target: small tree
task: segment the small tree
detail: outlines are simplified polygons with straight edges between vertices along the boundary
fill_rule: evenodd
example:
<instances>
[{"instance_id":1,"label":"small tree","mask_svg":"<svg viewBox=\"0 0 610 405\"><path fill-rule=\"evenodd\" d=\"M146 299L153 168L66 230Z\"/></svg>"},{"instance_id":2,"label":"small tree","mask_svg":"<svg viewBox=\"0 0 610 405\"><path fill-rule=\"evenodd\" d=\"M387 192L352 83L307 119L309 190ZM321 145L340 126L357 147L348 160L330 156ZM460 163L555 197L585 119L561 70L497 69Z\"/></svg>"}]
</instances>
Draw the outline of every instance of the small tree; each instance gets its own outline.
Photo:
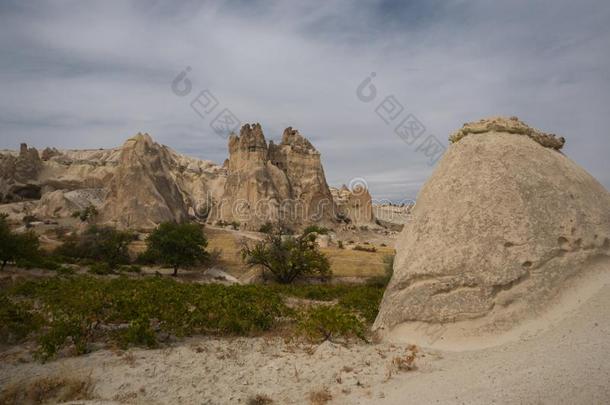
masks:
<instances>
[{"instance_id":1,"label":"small tree","mask_svg":"<svg viewBox=\"0 0 610 405\"><path fill-rule=\"evenodd\" d=\"M39 241L38 237L34 232L30 231L20 234L11 231L6 215L0 215L0 270L4 269L7 263L20 260L35 260L40 256L39 247Z\"/></svg>"},{"instance_id":2,"label":"small tree","mask_svg":"<svg viewBox=\"0 0 610 405\"><path fill-rule=\"evenodd\" d=\"M192 266L202 262L208 259L209 255L205 250L207 246L207 240L204 235L201 227L197 224L191 224L187 223L179 224L167 222L159 225L155 231L153 231L147 239L147 250L144 254L144 256L158 263L165 265L170 266L174 269L173 276L177 276L178 268Z\"/></svg>"},{"instance_id":3,"label":"small tree","mask_svg":"<svg viewBox=\"0 0 610 405\"><path fill-rule=\"evenodd\" d=\"M250 266L260 265L271 273L277 282L285 284L291 283L300 277L317 275L323 279L329 278L332 274L329 261L325 255L320 252L315 241L315 234L304 234L298 237L283 235L281 231L277 231L251 246L245 245L241 251L242 257L246 264Z\"/></svg>"}]
</instances>

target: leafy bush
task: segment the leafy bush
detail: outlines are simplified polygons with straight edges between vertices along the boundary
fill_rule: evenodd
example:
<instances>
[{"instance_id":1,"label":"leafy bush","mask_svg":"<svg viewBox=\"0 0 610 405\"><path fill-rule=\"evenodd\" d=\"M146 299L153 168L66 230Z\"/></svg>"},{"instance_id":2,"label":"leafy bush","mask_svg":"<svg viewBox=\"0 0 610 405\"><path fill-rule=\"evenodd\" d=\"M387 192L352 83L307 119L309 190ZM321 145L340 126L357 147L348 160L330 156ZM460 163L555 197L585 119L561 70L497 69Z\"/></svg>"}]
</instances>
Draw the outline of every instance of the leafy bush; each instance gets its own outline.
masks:
<instances>
[{"instance_id":1,"label":"leafy bush","mask_svg":"<svg viewBox=\"0 0 610 405\"><path fill-rule=\"evenodd\" d=\"M305 234L299 237L285 236L280 231L267 236L265 240L257 242L251 246L246 245L241 251L242 257L246 264L250 266L261 266L263 271L270 271L277 282L285 284L293 282L299 278L309 276L317 276L325 280L331 276L330 264L326 256L320 252L315 241L315 234Z\"/></svg>"},{"instance_id":2,"label":"leafy bush","mask_svg":"<svg viewBox=\"0 0 610 405\"><path fill-rule=\"evenodd\" d=\"M205 261L209 258L209 254L205 250L207 242L202 229L198 224L192 224L186 223L180 224L168 222L159 225L150 235L147 239L147 250L144 255L155 262L172 267L174 271L173 275L176 276L179 268L192 266Z\"/></svg>"},{"instance_id":3,"label":"leafy bush","mask_svg":"<svg viewBox=\"0 0 610 405\"><path fill-rule=\"evenodd\" d=\"M38 329L40 321L38 317L30 313L31 307L25 303L14 303L9 298L4 295L0 295L0 343L15 343L20 341L27 337L32 332Z\"/></svg>"},{"instance_id":4,"label":"leafy bush","mask_svg":"<svg viewBox=\"0 0 610 405\"><path fill-rule=\"evenodd\" d=\"M266 222L266 223L262 225L259 229L259 232L269 234L273 232L274 228L273 224L270 222Z\"/></svg>"},{"instance_id":5,"label":"leafy bush","mask_svg":"<svg viewBox=\"0 0 610 405\"><path fill-rule=\"evenodd\" d=\"M358 286L349 289L346 293L339 298L338 304L342 307L356 312L362 316L368 323L373 323L378 313L379 306L385 289L379 288L373 288L365 286Z\"/></svg>"},{"instance_id":6,"label":"leafy bush","mask_svg":"<svg viewBox=\"0 0 610 405\"><path fill-rule=\"evenodd\" d=\"M136 265L123 265L118 268L119 273L120 272L132 273L136 273L138 274L142 272L142 268L140 266Z\"/></svg>"},{"instance_id":7,"label":"leafy bush","mask_svg":"<svg viewBox=\"0 0 610 405\"><path fill-rule=\"evenodd\" d=\"M76 211L72 213L72 217L74 218L78 218L83 222L89 221L90 220L96 217L99 213L97 209L92 205L90 205L81 211Z\"/></svg>"},{"instance_id":8,"label":"leafy bush","mask_svg":"<svg viewBox=\"0 0 610 405\"><path fill-rule=\"evenodd\" d=\"M8 262L29 261L37 260L40 256L38 236L34 232L30 231L20 234L12 232L8 223L7 217L3 215L0 218L0 268L2 271Z\"/></svg>"},{"instance_id":9,"label":"leafy bush","mask_svg":"<svg viewBox=\"0 0 610 405\"><path fill-rule=\"evenodd\" d=\"M73 235L67 238L65 242L54 252L58 255L70 258L81 259L107 263L111 268L115 268L118 264L125 264L129 262L129 253L128 249L129 243L133 241L135 237L132 233L124 231L120 231L108 226L103 226L91 225L80 235Z\"/></svg>"},{"instance_id":10,"label":"leafy bush","mask_svg":"<svg viewBox=\"0 0 610 405\"><path fill-rule=\"evenodd\" d=\"M333 306L322 305L312 307L302 314L298 326L299 331L312 341L319 342L336 339L338 337L357 337L366 341L364 324L353 314L338 306Z\"/></svg>"},{"instance_id":11,"label":"leafy bush","mask_svg":"<svg viewBox=\"0 0 610 405\"><path fill-rule=\"evenodd\" d=\"M329 229L325 227L323 227L316 225L311 225L307 227L306 227L303 232L304 233L301 234L306 235L310 233L316 233L321 235L325 235L329 233Z\"/></svg>"},{"instance_id":12,"label":"leafy bush","mask_svg":"<svg viewBox=\"0 0 610 405\"><path fill-rule=\"evenodd\" d=\"M100 263L95 263L90 266L88 272L92 274L99 275L106 275L113 274L114 272L111 266L107 263L103 262L98 262Z\"/></svg>"}]
</instances>

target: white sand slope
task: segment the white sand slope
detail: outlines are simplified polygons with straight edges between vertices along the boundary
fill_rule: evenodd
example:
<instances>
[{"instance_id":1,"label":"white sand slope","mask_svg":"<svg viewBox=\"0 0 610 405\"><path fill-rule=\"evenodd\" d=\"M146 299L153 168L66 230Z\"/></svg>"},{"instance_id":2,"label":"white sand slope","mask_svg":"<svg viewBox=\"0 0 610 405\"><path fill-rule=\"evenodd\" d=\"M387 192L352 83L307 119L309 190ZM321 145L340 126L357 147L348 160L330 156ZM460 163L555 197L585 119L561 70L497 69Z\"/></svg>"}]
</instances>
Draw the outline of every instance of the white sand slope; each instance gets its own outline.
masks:
<instances>
[{"instance_id":1,"label":"white sand slope","mask_svg":"<svg viewBox=\"0 0 610 405\"><path fill-rule=\"evenodd\" d=\"M610 404L610 284L605 284L595 295L548 330L536 337L482 350L440 354L445 358L431 363L429 372L413 373L393 380L388 384L385 399L376 402L382 404L428 403L485 404L495 403L552 404Z\"/></svg>"}]
</instances>

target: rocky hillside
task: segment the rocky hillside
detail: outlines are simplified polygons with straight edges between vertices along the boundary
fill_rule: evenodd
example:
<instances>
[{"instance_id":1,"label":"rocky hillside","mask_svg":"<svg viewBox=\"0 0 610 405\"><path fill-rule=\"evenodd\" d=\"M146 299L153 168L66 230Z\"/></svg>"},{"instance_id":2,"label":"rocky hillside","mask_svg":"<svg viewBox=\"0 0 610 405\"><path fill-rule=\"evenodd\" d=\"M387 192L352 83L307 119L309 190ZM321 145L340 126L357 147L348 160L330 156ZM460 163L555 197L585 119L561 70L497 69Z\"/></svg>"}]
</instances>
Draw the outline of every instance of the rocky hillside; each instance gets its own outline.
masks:
<instances>
[{"instance_id":1,"label":"rocky hillside","mask_svg":"<svg viewBox=\"0 0 610 405\"><path fill-rule=\"evenodd\" d=\"M22 144L19 152L0 151L0 203L5 205L2 210L17 217L32 213L42 219L67 217L92 205L99 211L98 222L112 224L120 228L149 229L164 221L181 221L191 218L217 223L239 222L244 229L257 230L266 222L281 223L296 229L314 223L330 226L340 224L343 217L358 213L355 222L360 222L360 212L338 207L327 184L319 153L309 141L292 128L286 128L279 144L267 143L260 124L244 125L239 134L231 136L229 142L229 157L223 166L179 154L168 147L157 143L147 134L138 134L117 148L93 150L62 150L47 148L41 153ZM371 200L367 191L362 198ZM8 210L6 204L12 204Z\"/></svg>"}]
</instances>

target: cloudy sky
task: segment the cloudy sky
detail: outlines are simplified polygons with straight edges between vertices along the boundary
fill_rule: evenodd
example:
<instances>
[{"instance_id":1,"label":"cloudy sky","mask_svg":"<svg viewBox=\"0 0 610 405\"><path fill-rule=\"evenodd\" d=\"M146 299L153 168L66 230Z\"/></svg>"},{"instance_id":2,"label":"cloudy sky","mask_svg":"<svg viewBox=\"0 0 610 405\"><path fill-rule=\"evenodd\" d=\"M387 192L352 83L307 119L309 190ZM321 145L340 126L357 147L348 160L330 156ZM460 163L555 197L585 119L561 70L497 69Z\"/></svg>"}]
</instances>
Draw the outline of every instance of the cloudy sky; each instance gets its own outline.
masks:
<instances>
[{"instance_id":1,"label":"cloudy sky","mask_svg":"<svg viewBox=\"0 0 610 405\"><path fill-rule=\"evenodd\" d=\"M293 126L310 139L321 152L328 182L332 185L348 184L352 178L365 178L375 198L413 198L433 168L418 142L436 139L447 145L447 136L465 122L492 115L516 115L532 126L567 137L566 153L610 188L610 2L604 0L490 1L486 0L314 1L48 1L0 0L0 148L16 148L22 140L37 147L95 148L116 146L140 130L181 152L221 163L227 157L226 142L209 125L226 107L242 122L261 122L267 139L279 139L284 127ZM396 124L411 113L426 129L417 143L409 145L393 132ZM219 104L208 114L198 115L190 105L206 89ZM181 96L172 90L172 80L189 66L190 93ZM374 71L375 99L366 102L356 95L358 87ZM377 106L390 96L403 107L399 116L387 117Z\"/></svg>"}]
</instances>

